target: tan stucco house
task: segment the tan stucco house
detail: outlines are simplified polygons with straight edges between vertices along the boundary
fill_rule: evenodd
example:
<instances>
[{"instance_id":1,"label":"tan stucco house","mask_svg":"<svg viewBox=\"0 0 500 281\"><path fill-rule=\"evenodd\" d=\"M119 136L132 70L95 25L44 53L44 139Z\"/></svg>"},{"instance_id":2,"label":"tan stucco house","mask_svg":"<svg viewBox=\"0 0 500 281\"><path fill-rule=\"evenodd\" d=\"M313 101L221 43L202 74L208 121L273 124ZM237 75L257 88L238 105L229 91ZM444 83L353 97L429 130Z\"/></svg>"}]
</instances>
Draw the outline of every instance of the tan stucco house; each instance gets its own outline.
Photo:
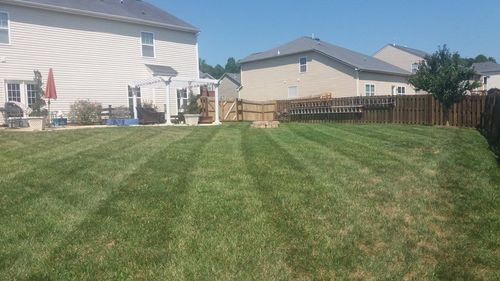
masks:
<instances>
[{"instance_id":1,"label":"tan stucco house","mask_svg":"<svg viewBox=\"0 0 500 281\"><path fill-rule=\"evenodd\" d=\"M241 87L241 77L239 73L225 73L219 80L219 94L221 98L225 98L230 99L239 98L239 94Z\"/></svg>"},{"instance_id":2,"label":"tan stucco house","mask_svg":"<svg viewBox=\"0 0 500 281\"><path fill-rule=\"evenodd\" d=\"M383 61L387 62L400 68L408 71L412 73L416 73L420 62L424 61L429 54L424 51L399 45L393 44L388 44L374 55L374 57Z\"/></svg>"},{"instance_id":3,"label":"tan stucco house","mask_svg":"<svg viewBox=\"0 0 500 281\"><path fill-rule=\"evenodd\" d=\"M481 76L480 81L482 84L482 90L487 91L491 89L496 88L500 89L500 64L492 62L486 62L482 63L474 63L473 66L474 70Z\"/></svg>"},{"instance_id":4,"label":"tan stucco house","mask_svg":"<svg viewBox=\"0 0 500 281\"><path fill-rule=\"evenodd\" d=\"M264 52L253 54L241 60L241 85L240 98L262 101L266 100L287 99L315 96L326 94L337 97L387 95L398 94L413 94L414 90L408 83L409 71L375 58L310 37L302 37L291 42Z\"/></svg>"},{"instance_id":5,"label":"tan stucco house","mask_svg":"<svg viewBox=\"0 0 500 281\"><path fill-rule=\"evenodd\" d=\"M172 114L176 114L187 99L184 91L178 91L186 86L185 81L194 81L200 78L198 63L198 29L186 22L144 1L132 0L88 0L84 1L64 0L1 0L0 5L0 107L7 101L17 101L30 105L33 95L33 70L40 70L45 79L49 69L53 67L59 98L51 103L53 112L61 111L67 113L74 102L83 99L101 103L105 106L133 106L135 94L137 103L150 102L154 104L162 111L166 109ZM155 83L154 77L159 82L161 77L168 79L168 83ZM166 95L166 88L173 94Z\"/></svg>"}]
</instances>

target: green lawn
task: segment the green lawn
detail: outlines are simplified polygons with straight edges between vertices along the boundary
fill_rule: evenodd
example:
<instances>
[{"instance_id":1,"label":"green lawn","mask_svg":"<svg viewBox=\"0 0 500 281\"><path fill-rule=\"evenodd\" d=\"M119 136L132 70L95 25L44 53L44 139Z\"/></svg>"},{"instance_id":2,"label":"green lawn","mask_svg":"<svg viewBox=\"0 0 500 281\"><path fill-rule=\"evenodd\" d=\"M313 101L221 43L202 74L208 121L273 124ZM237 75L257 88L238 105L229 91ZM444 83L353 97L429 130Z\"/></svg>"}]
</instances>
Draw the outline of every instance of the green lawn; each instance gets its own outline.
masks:
<instances>
[{"instance_id":1,"label":"green lawn","mask_svg":"<svg viewBox=\"0 0 500 281\"><path fill-rule=\"evenodd\" d=\"M178 128L118 128L25 134L0 131L0 280L380 280L498 280L500 276L500 169L485 140L475 130L392 125L288 124L273 130L250 129L248 124L231 124L220 127Z\"/></svg>"}]
</instances>

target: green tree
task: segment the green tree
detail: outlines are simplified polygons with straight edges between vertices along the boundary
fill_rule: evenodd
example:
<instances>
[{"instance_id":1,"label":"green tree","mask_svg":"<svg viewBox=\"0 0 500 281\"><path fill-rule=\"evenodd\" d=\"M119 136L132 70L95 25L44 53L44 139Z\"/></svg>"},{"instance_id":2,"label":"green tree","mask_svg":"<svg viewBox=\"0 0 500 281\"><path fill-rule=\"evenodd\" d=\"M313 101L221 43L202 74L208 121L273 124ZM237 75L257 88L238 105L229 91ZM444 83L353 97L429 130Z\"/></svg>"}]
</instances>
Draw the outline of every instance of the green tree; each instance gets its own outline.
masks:
<instances>
[{"instance_id":1,"label":"green tree","mask_svg":"<svg viewBox=\"0 0 500 281\"><path fill-rule=\"evenodd\" d=\"M228 73L239 73L241 68L240 67L240 66L235 59L236 58L231 57L230 58L229 57L225 66L225 72Z\"/></svg>"},{"instance_id":2,"label":"green tree","mask_svg":"<svg viewBox=\"0 0 500 281\"><path fill-rule=\"evenodd\" d=\"M34 70L34 77L35 93L36 95L35 100L31 105L32 112L31 116L35 116L39 117L42 116L46 116L48 113L46 109L43 108L46 106L46 102L43 98L44 94L42 78L40 71L36 70Z\"/></svg>"},{"instance_id":3,"label":"green tree","mask_svg":"<svg viewBox=\"0 0 500 281\"><path fill-rule=\"evenodd\" d=\"M465 65L464 61L457 52L452 54L449 49L445 45L433 54L427 57L426 60L420 63L418 72L411 76L409 80L412 85L418 90L423 90L433 95L443 106L445 111L444 116L448 125L449 112L450 108L456 103L461 101L470 91L480 87L480 83L474 81L476 74L474 70Z\"/></svg>"}]
</instances>

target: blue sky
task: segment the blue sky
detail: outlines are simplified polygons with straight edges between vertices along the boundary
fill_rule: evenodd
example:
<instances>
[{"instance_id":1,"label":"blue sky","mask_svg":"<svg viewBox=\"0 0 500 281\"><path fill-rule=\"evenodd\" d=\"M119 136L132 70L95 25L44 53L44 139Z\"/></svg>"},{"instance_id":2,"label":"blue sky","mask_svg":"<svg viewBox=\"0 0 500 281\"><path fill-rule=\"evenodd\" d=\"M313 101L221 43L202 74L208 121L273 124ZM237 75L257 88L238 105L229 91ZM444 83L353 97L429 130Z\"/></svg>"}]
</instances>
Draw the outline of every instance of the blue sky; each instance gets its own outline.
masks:
<instances>
[{"instance_id":1,"label":"blue sky","mask_svg":"<svg viewBox=\"0 0 500 281\"><path fill-rule=\"evenodd\" d=\"M495 57L500 63L500 0L379 0L191 0L148 0L152 3L198 27L202 31L199 38L200 54L208 63L224 65L229 56L240 59L252 53L272 48L302 36L309 36L313 33L321 39L340 46L371 55L388 43L395 43L432 52L440 45L447 44L452 51L457 51L463 56L471 57L481 53Z\"/></svg>"}]
</instances>

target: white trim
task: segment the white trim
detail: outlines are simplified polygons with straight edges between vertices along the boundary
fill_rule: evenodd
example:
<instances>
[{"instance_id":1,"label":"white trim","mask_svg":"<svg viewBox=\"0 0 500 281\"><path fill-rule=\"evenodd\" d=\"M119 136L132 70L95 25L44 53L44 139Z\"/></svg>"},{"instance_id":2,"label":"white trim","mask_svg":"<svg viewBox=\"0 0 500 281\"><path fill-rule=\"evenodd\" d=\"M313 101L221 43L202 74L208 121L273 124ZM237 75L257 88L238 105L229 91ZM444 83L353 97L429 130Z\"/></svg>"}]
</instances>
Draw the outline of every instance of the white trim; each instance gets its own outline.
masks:
<instances>
[{"instance_id":1,"label":"white trim","mask_svg":"<svg viewBox=\"0 0 500 281\"><path fill-rule=\"evenodd\" d=\"M396 86L396 94L399 95L406 95L407 91L406 93L406 86ZM402 93L399 92L400 89L404 89L404 92Z\"/></svg>"},{"instance_id":2,"label":"white trim","mask_svg":"<svg viewBox=\"0 0 500 281\"><path fill-rule=\"evenodd\" d=\"M10 14L9 12L0 10L0 13L3 13L7 15L7 29L3 28L0 28L1 29L3 30L7 30L8 34L8 38L9 42L7 43L0 43L0 45L10 46L12 44L11 35L11 25Z\"/></svg>"},{"instance_id":3,"label":"white trim","mask_svg":"<svg viewBox=\"0 0 500 281\"><path fill-rule=\"evenodd\" d=\"M141 46L140 44L141 50L141 54L142 58L149 59L156 59L156 37L154 32L146 31L140 31L140 40ZM142 35L144 34L142 33L152 34L153 36L153 43L152 45L148 44L144 44L142 40L143 39ZM153 55L152 57L148 56L144 56L143 47L146 46L153 47Z\"/></svg>"},{"instance_id":4,"label":"white trim","mask_svg":"<svg viewBox=\"0 0 500 281\"><path fill-rule=\"evenodd\" d=\"M412 74L416 74L417 71L418 73L419 67L419 63L412 63L410 67L410 71ZM413 68L415 64L416 66L416 72L413 72Z\"/></svg>"},{"instance_id":5,"label":"white trim","mask_svg":"<svg viewBox=\"0 0 500 281\"><path fill-rule=\"evenodd\" d=\"M71 8L67 8L53 5L38 3L29 2L21 0L3 0L6 4L10 4L20 6L40 9L45 10L78 15L91 17L124 22L130 23L141 24L156 27L179 31L187 32L196 34L200 32L197 28L193 28L185 27L169 24L146 20L115 15L111 15L103 13L82 10Z\"/></svg>"},{"instance_id":6,"label":"white trim","mask_svg":"<svg viewBox=\"0 0 500 281\"><path fill-rule=\"evenodd\" d=\"M308 71L308 65L307 58L308 60L307 56L301 56L303 57L299 57L299 73L307 73ZM304 59L305 59L306 63L304 64L305 68L305 71L302 71L302 67L301 60Z\"/></svg>"},{"instance_id":7,"label":"white trim","mask_svg":"<svg viewBox=\"0 0 500 281\"><path fill-rule=\"evenodd\" d=\"M27 85L35 85L35 81L25 80L4 80L5 99L5 102L9 102L9 96L8 85L11 84L17 84L19 85L20 97L21 101L20 102L28 106L28 89Z\"/></svg>"},{"instance_id":8,"label":"white trim","mask_svg":"<svg viewBox=\"0 0 500 281\"><path fill-rule=\"evenodd\" d=\"M200 68L199 61L200 63L199 56L199 47L198 38L196 38L196 57L197 73L197 78L201 78L200 75Z\"/></svg>"},{"instance_id":9,"label":"white trim","mask_svg":"<svg viewBox=\"0 0 500 281\"><path fill-rule=\"evenodd\" d=\"M376 94L376 85L372 83L365 83L364 96L375 96ZM367 93L366 86L373 86L373 93L371 95L367 95L368 91Z\"/></svg>"}]
</instances>

